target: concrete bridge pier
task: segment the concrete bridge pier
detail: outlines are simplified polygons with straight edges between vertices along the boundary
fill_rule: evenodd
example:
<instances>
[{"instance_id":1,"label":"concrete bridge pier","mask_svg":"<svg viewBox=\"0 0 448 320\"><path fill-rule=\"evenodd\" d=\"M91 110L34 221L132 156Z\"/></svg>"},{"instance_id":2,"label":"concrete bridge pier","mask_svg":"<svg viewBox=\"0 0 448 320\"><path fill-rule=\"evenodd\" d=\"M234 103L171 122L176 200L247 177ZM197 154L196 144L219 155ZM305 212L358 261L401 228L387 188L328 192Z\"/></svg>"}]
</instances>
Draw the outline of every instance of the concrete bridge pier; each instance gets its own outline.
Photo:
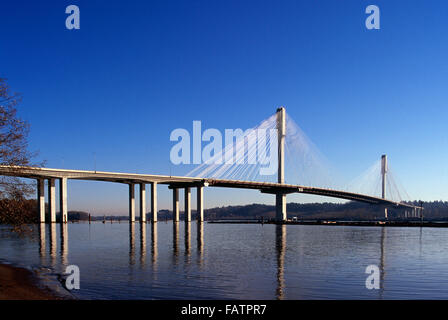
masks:
<instances>
[{"instance_id":1,"label":"concrete bridge pier","mask_svg":"<svg viewBox=\"0 0 448 320\"><path fill-rule=\"evenodd\" d=\"M141 223L145 223L146 221L146 184L142 183L140 183L140 189L139 187L140 193L140 221Z\"/></svg>"},{"instance_id":2,"label":"concrete bridge pier","mask_svg":"<svg viewBox=\"0 0 448 320\"><path fill-rule=\"evenodd\" d=\"M382 155L381 160L381 166L382 186L382 198L385 199L386 199L386 188L387 182L386 184L387 178L388 167L387 160L387 155ZM388 210L386 206L384 209L384 216L387 221L388 218Z\"/></svg>"},{"instance_id":3,"label":"concrete bridge pier","mask_svg":"<svg viewBox=\"0 0 448 320\"><path fill-rule=\"evenodd\" d=\"M48 181L48 199L49 209L50 223L55 223L56 221L56 204L55 185L55 179L53 178L49 178Z\"/></svg>"},{"instance_id":4,"label":"concrete bridge pier","mask_svg":"<svg viewBox=\"0 0 448 320\"><path fill-rule=\"evenodd\" d=\"M185 190L185 207L184 218L185 222L191 222L191 189L190 187L186 187Z\"/></svg>"},{"instance_id":5,"label":"concrete bridge pier","mask_svg":"<svg viewBox=\"0 0 448 320\"><path fill-rule=\"evenodd\" d=\"M68 221L67 200L67 178L60 178L59 181L59 188L60 186L59 194L60 214L60 222L63 223L67 223Z\"/></svg>"},{"instance_id":6,"label":"concrete bridge pier","mask_svg":"<svg viewBox=\"0 0 448 320\"><path fill-rule=\"evenodd\" d=\"M276 196L276 220L279 221L286 221L287 219L286 200L286 194L282 193L277 193Z\"/></svg>"},{"instance_id":7,"label":"concrete bridge pier","mask_svg":"<svg viewBox=\"0 0 448 320\"><path fill-rule=\"evenodd\" d=\"M130 183L129 186L129 222L131 223L135 222L135 187L134 183Z\"/></svg>"},{"instance_id":8,"label":"concrete bridge pier","mask_svg":"<svg viewBox=\"0 0 448 320\"><path fill-rule=\"evenodd\" d=\"M157 205L157 182L152 182L151 185L151 210L152 222L155 223L158 221L158 217L157 212L158 212Z\"/></svg>"},{"instance_id":9,"label":"concrete bridge pier","mask_svg":"<svg viewBox=\"0 0 448 320\"><path fill-rule=\"evenodd\" d=\"M60 216L60 222L65 224L68 220L67 205L67 178L59 178L59 194ZM46 218L45 193L45 178L37 179L37 194L38 216L40 223L45 223ZM56 178L48 178L48 205L49 211L50 223L56 223L56 193L55 182Z\"/></svg>"},{"instance_id":10,"label":"concrete bridge pier","mask_svg":"<svg viewBox=\"0 0 448 320\"><path fill-rule=\"evenodd\" d=\"M199 222L203 222L204 220L204 216L203 197L203 186L198 186L197 189L197 221Z\"/></svg>"},{"instance_id":11,"label":"concrete bridge pier","mask_svg":"<svg viewBox=\"0 0 448 320\"><path fill-rule=\"evenodd\" d=\"M277 108L277 123L276 127L278 136L278 173L278 183L282 184L285 182L284 175L284 154L286 131L286 112L284 107ZM276 220L282 222L287 221L286 202L286 193L276 193Z\"/></svg>"},{"instance_id":12,"label":"concrete bridge pier","mask_svg":"<svg viewBox=\"0 0 448 320\"><path fill-rule=\"evenodd\" d=\"M37 179L37 201L39 218L39 222L41 223L45 223L45 198L44 183L44 179Z\"/></svg>"},{"instance_id":13,"label":"concrete bridge pier","mask_svg":"<svg viewBox=\"0 0 448 320\"><path fill-rule=\"evenodd\" d=\"M180 214L179 205L179 189L177 188L173 188L173 222L179 222L179 212Z\"/></svg>"}]
</instances>

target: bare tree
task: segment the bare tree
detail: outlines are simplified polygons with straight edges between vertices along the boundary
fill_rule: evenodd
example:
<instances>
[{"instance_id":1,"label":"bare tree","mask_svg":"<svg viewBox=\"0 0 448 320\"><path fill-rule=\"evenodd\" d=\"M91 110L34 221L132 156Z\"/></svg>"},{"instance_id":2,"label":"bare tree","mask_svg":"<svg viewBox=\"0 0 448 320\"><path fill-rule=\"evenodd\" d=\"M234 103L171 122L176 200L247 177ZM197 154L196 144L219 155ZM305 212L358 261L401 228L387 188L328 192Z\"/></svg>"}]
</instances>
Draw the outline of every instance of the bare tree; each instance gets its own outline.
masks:
<instances>
[{"instance_id":1,"label":"bare tree","mask_svg":"<svg viewBox=\"0 0 448 320\"><path fill-rule=\"evenodd\" d=\"M0 164L11 166L34 166L31 161L35 154L28 151L28 142L29 124L25 121L17 117L17 111L16 107L21 100L20 94L11 92L5 78L0 78ZM0 181L0 223L9 223L20 222L24 219L19 218L24 207L25 198L31 194L34 190L34 186L16 177L9 177L1 176Z\"/></svg>"}]
</instances>

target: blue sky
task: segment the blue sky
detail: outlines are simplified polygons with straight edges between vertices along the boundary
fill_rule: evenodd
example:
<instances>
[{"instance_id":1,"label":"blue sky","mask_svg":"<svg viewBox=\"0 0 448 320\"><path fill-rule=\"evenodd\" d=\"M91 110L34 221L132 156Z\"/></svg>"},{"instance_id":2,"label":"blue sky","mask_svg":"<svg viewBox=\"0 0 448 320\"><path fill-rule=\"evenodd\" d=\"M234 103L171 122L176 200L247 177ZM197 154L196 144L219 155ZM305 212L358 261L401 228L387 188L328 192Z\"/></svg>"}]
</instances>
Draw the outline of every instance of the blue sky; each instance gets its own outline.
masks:
<instances>
[{"instance_id":1,"label":"blue sky","mask_svg":"<svg viewBox=\"0 0 448 320\"><path fill-rule=\"evenodd\" d=\"M340 174L348 179L356 177L386 153L397 177L412 197L425 200L448 200L448 142L447 117L448 85L446 1L315 1L94 1L18 1L3 2L0 13L0 76L7 78L12 89L22 93L23 101L19 107L19 115L31 123L30 148L39 151L39 160L47 160L47 167L91 170L96 166L97 170L181 175L192 169L170 165L169 152L174 143L169 140L170 132L176 128L191 128L193 120L200 120L206 128L250 128L271 115L282 104ZM98 213L127 214L127 187L123 185L75 181L69 183L69 209L80 209ZM206 190L206 206L274 201L270 196L251 191ZM71 4L79 5L81 13L81 30L65 29L65 7ZM365 29L365 9L371 3L381 9L381 30ZM162 187L159 208L170 208L170 193ZM293 196L290 201L319 201L323 199Z\"/></svg>"}]
</instances>

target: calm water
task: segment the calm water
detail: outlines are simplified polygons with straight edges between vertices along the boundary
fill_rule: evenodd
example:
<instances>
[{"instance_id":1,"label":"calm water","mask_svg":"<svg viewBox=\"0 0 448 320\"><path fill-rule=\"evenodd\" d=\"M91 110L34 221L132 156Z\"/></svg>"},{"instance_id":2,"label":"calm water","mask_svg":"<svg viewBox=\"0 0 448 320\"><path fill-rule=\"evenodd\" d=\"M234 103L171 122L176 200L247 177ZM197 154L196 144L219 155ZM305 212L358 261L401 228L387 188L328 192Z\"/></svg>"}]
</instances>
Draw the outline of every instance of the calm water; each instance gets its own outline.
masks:
<instances>
[{"instance_id":1,"label":"calm water","mask_svg":"<svg viewBox=\"0 0 448 320\"><path fill-rule=\"evenodd\" d=\"M438 228L402 228L323 226L227 224L189 224L179 223L175 228L171 222L160 222L155 225L118 223L69 224L62 227L58 224L41 228L34 226L30 236L17 236L4 226L0 226L0 259L23 266L44 267L55 273L63 273L67 265L74 264L80 267L82 289L73 291L77 297L85 299L448 299L448 229ZM381 289L368 291L365 286L365 268L373 263L381 269Z\"/></svg>"}]
</instances>

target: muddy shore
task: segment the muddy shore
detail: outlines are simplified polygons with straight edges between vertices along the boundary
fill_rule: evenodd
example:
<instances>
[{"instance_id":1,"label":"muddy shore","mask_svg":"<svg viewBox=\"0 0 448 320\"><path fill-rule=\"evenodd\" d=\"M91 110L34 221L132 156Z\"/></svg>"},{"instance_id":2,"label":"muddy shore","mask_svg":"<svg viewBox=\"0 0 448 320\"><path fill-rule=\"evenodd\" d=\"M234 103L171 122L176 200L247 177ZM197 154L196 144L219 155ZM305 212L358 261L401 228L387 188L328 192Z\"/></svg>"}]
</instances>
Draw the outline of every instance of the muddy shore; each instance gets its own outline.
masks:
<instances>
[{"instance_id":1,"label":"muddy shore","mask_svg":"<svg viewBox=\"0 0 448 320\"><path fill-rule=\"evenodd\" d=\"M29 270L4 264L0 264L0 300L64 300L65 298L56 294L49 289L39 285L39 282L35 274Z\"/></svg>"}]
</instances>

